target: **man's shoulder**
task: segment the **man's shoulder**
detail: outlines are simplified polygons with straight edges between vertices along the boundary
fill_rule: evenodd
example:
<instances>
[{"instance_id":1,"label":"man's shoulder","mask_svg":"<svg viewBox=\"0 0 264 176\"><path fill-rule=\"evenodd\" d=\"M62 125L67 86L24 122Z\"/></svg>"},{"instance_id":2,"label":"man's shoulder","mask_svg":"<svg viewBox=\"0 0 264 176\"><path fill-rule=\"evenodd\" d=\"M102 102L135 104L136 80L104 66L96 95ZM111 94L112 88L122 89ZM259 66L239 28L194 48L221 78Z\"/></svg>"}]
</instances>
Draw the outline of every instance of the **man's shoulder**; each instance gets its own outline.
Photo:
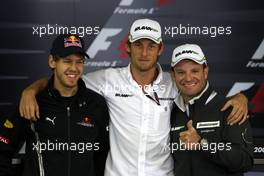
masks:
<instances>
[{"instance_id":1,"label":"man's shoulder","mask_svg":"<svg viewBox=\"0 0 264 176\"><path fill-rule=\"evenodd\" d=\"M163 71L162 78L162 80L160 82L161 85L166 85L166 88L171 91L172 91L175 97L177 94L178 89L177 88L175 82L172 77L171 73Z\"/></svg>"},{"instance_id":2,"label":"man's shoulder","mask_svg":"<svg viewBox=\"0 0 264 176\"><path fill-rule=\"evenodd\" d=\"M125 68L124 70L125 66L124 68L110 68L99 70L92 72L90 72L82 76L82 77L85 82L88 88L91 83L96 87L100 85L101 86L105 84L106 84L106 82L118 80L120 79L121 75L123 75Z\"/></svg>"},{"instance_id":3,"label":"man's shoulder","mask_svg":"<svg viewBox=\"0 0 264 176\"><path fill-rule=\"evenodd\" d=\"M213 97L213 102L217 104L224 104L225 103L227 99L226 98L223 94L218 93L218 92L215 91L213 92L212 93L208 98L209 100L210 96L212 96L213 93L217 94Z\"/></svg>"},{"instance_id":4,"label":"man's shoulder","mask_svg":"<svg viewBox=\"0 0 264 176\"><path fill-rule=\"evenodd\" d=\"M167 72L168 71L163 71L163 80L168 81L173 81L172 78L171 73Z\"/></svg>"},{"instance_id":5,"label":"man's shoulder","mask_svg":"<svg viewBox=\"0 0 264 176\"><path fill-rule=\"evenodd\" d=\"M49 91L47 87L44 88L44 89L39 92L36 96L37 101L48 98L49 96L50 98L49 93Z\"/></svg>"},{"instance_id":6,"label":"man's shoulder","mask_svg":"<svg viewBox=\"0 0 264 176\"><path fill-rule=\"evenodd\" d=\"M211 107L213 109L217 110L221 109L227 100L225 96L223 94L219 94L218 92L214 90L210 90L210 91L207 97L203 100L207 108L208 106L208 108Z\"/></svg>"},{"instance_id":7,"label":"man's shoulder","mask_svg":"<svg viewBox=\"0 0 264 176\"><path fill-rule=\"evenodd\" d=\"M100 94L92 90L93 89L86 88L82 96L93 101L98 103L99 102L101 103L105 103L105 98Z\"/></svg>"},{"instance_id":8,"label":"man's shoulder","mask_svg":"<svg viewBox=\"0 0 264 176\"><path fill-rule=\"evenodd\" d=\"M111 68L102 69L91 72L88 73L83 75L83 77L89 77L96 76L100 76L110 73L119 73L119 72L124 70L126 67L115 68L109 67Z\"/></svg>"}]
</instances>

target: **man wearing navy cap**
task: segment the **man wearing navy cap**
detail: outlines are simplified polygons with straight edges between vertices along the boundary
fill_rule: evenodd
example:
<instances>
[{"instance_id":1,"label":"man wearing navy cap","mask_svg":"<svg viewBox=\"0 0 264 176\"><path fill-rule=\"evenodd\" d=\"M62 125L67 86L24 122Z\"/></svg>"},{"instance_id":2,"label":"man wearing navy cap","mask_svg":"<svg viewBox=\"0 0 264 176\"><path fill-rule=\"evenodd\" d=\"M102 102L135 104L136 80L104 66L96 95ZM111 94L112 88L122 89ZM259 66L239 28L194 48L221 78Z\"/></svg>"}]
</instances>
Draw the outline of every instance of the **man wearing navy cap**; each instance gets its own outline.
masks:
<instances>
[{"instance_id":1,"label":"man wearing navy cap","mask_svg":"<svg viewBox=\"0 0 264 176\"><path fill-rule=\"evenodd\" d=\"M66 176L85 175L94 176L103 175L105 162L108 151L108 133L107 129L109 117L108 110L105 100L102 96L85 87L85 83L80 78L83 72L84 63L88 56L85 52L83 40L76 35L59 35L53 42L48 60L49 66L53 71L53 74L49 80L47 86L36 97L39 108L41 120L35 122L29 121L20 117L18 111L12 116L6 119L0 127L0 175L12 175L13 170L11 164L12 155L19 149L21 143L26 139L26 153L24 163L23 175L28 176L56 176L61 175Z\"/></svg>"}]
</instances>

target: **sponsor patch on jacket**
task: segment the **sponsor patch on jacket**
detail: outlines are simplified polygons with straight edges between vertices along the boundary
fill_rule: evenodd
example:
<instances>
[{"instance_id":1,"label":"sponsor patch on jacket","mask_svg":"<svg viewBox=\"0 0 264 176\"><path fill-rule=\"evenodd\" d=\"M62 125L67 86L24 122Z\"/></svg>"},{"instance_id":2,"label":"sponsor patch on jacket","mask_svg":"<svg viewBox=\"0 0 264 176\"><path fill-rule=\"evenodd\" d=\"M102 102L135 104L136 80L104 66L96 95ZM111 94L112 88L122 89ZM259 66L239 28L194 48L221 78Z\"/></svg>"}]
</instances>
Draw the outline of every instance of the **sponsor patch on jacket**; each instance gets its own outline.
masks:
<instances>
[{"instance_id":1,"label":"sponsor patch on jacket","mask_svg":"<svg viewBox=\"0 0 264 176\"><path fill-rule=\"evenodd\" d=\"M134 95L129 94L115 93L115 96L118 97L126 97L124 98L128 97L132 97Z\"/></svg>"},{"instance_id":2,"label":"sponsor patch on jacket","mask_svg":"<svg viewBox=\"0 0 264 176\"><path fill-rule=\"evenodd\" d=\"M14 127L13 123L7 119L4 124L5 127L10 129Z\"/></svg>"},{"instance_id":3,"label":"sponsor patch on jacket","mask_svg":"<svg viewBox=\"0 0 264 176\"><path fill-rule=\"evenodd\" d=\"M9 139L5 137L0 135L0 142L2 142L6 144L10 144L10 140Z\"/></svg>"},{"instance_id":4,"label":"sponsor patch on jacket","mask_svg":"<svg viewBox=\"0 0 264 176\"><path fill-rule=\"evenodd\" d=\"M206 130L201 130L200 133L207 133L214 132L216 130L214 129L204 129Z\"/></svg>"},{"instance_id":5,"label":"sponsor patch on jacket","mask_svg":"<svg viewBox=\"0 0 264 176\"><path fill-rule=\"evenodd\" d=\"M206 122L198 122L196 128L196 129L209 128L220 127L220 121L208 121Z\"/></svg>"},{"instance_id":6,"label":"sponsor patch on jacket","mask_svg":"<svg viewBox=\"0 0 264 176\"><path fill-rule=\"evenodd\" d=\"M77 122L77 124L82 126L89 127L94 127L94 123L93 125L92 122L91 118L90 118L87 116L83 117L83 119L81 122Z\"/></svg>"},{"instance_id":7,"label":"sponsor patch on jacket","mask_svg":"<svg viewBox=\"0 0 264 176\"><path fill-rule=\"evenodd\" d=\"M168 97L159 97L159 100L168 101L172 101L176 98Z\"/></svg>"},{"instance_id":8,"label":"sponsor patch on jacket","mask_svg":"<svg viewBox=\"0 0 264 176\"><path fill-rule=\"evenodd\" d=\"M176 127L172 127L171 130L172 131L176 131L181 129L185 127L186 126L180 126Z\"/></svg>"}]
</instances>

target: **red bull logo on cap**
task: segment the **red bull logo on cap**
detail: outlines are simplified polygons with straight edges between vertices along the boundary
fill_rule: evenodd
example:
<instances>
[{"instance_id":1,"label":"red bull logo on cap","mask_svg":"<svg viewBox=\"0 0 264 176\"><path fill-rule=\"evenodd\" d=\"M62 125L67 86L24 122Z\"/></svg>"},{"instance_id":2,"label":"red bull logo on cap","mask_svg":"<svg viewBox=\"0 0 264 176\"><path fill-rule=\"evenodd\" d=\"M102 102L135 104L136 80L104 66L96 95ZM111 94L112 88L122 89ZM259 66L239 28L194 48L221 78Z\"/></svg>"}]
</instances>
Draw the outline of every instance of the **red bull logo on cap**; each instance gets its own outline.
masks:
<instances>
[{"instance_id":1,"label":"red bull logo on cap","mask_svg":"<svg viewBox=\"0 0 264 176\"><path fill-rule=\"evenodd\" d=\"M64 38L64 47L66 48L67 47L74 46L82 48L82 45L80 39L75 36L71 35L73 36L70 36L66 38Z\"/></svg>"}]
</instances>

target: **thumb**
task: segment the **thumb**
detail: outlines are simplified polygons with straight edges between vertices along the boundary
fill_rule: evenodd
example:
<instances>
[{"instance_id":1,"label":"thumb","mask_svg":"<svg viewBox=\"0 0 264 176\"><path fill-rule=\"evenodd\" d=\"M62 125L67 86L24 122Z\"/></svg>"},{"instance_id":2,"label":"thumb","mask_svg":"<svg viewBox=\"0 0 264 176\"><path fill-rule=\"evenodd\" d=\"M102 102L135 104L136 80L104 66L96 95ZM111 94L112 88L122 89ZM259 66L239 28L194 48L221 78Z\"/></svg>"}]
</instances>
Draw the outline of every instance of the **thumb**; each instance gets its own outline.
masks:
<instances>
[{"instance_id":1,"label":"thumb","mask_svg":"<svg viewBox=\"0 0 264 176\"><path fill-rule=\"evenodd\" d=\"M188 130L193 129L193 124L192 126L193 121L191 120L189 120L187 124L187 126Z\"/></svg>"},{"instance_id":2,"label":"thumb","mask_svg":"<svg viewBox=\"0 0 264 176\"><path fill-rule=\"evenodd\" d=\"M225 111L227 109L231 106L231 102L229 101L225 103L221 110L221 111Z\"/></svg>"}]
</instances>

